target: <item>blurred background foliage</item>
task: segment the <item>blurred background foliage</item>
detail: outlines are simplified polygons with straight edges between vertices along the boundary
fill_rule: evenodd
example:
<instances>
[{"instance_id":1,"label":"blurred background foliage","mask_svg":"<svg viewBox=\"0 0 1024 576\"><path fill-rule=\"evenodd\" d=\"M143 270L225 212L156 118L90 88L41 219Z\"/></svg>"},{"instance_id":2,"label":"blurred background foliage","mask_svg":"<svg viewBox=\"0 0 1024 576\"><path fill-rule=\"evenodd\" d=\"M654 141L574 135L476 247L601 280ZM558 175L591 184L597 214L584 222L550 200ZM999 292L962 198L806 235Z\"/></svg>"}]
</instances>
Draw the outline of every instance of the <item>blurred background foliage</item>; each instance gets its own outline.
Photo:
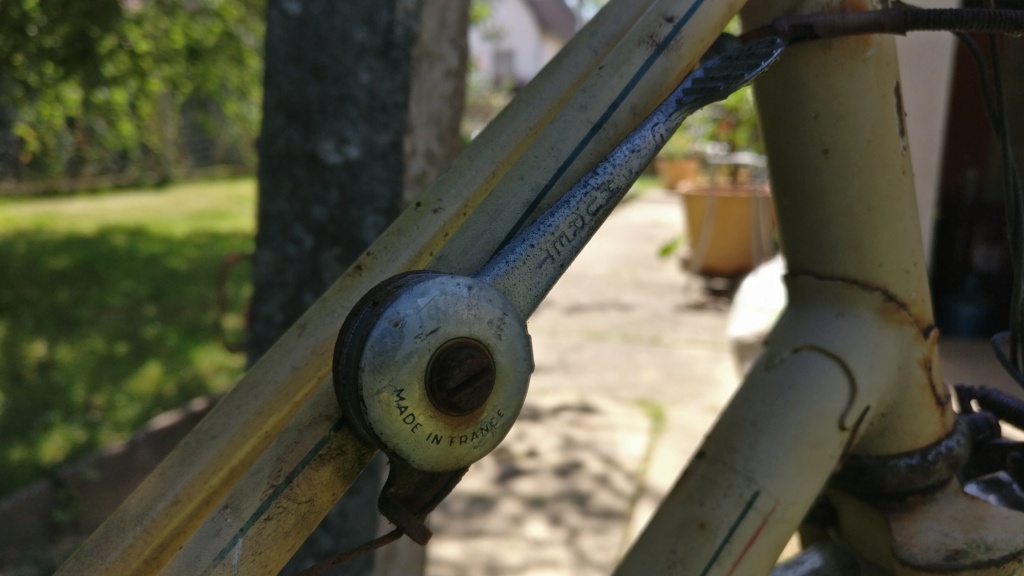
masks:
<instances>
[{"instance_id":1,"label":"blurred background foliage","mask_svg":"<svg viewBox=\"0 0 1024 576\"><path fill-rule=\"evenodd\" d=\"M68 197L0 199L0 360L0 496L43 476L61 462L124 439L162 411L182 406L195 396L226 391L244 369L245 357L225 349L217 334L222 324L243 325L250 280L244 275L231 276L224 287L236 297L222 310L218 304L218 276L227 255L253 250L255 182L249 178L168 185L157 191L151 188Z\"/></svg>"},{"instance_id":2,"label":"blurred background foliage","mask_svg":"<svg viewBox=\"0 0 1024 576\"><path fill-rule=\"evenodd\" d=\"M222 345L219 329L228 328L232 342L244 339L250 290L248 262L240 266L219 286L218 277L231 257L252 252L256 210L255 147L261 114L266 0L0 0L0 449L0 496L51 473L61 463L130 436L152 417L198 396L226 391L244 370L245 358ZM251 177L162 185L195 177L200 168L233 165ZM472 0L471 21L477 25L494 17L494 0ZM605 0L569 0L569 7L585 21ZM220 287L231 297L225 307L218 302ZM116 194L102 190L117 185Z\"/></svg>"},{"instance_id":3,"label":"blurred background foliage","mask_svg":"<svg viewBox=\"0 0 1024 576\"><path fill-rule=\"evenodd\" d=\"M261 97L264 0L91 0L85 3L62 0L2 0L0 10L0 181L129 173L143 180L165 180L196 167L229 164L251 166L255 161L252 144L257 134Z\"/></svg>"}]
</instances>

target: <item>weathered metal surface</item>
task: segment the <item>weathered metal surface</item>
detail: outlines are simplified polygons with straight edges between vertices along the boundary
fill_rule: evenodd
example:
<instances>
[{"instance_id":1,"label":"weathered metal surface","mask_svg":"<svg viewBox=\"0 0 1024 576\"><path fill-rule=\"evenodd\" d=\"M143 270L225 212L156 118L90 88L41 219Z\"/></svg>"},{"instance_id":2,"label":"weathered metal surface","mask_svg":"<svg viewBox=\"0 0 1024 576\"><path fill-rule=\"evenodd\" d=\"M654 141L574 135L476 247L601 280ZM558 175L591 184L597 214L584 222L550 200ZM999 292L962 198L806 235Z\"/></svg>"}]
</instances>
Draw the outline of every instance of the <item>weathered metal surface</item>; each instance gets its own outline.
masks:
<instances>
[{"instance_id":1,"label":"weathered metal surface","mask_svg":"<svg viewBox=\"0 0 1024 576\"><path fill-rule=\"evenodd\" d=\"M524 320L536 307L687 115L707 104L724 98L760 74L782 51L782 42L771 37L736 47L710 59L694 72L602 161L536 221L520 233L472 278L428 272L402 274L381 284L364 297L347 319L339 337L334 373L340 401L353 422L390 454L422 471L446 471L464 468L492 450L510 429L524 401L533 364ZM468 359L479 365L467 374L464 365Z\"/></svg>"},{"instance_id":2,"label":"weathered metal surface","mask_svg":"<svg viewBox=\"0 0 1024 576\"><path fill-rule=\"evenodd\" d=\"M792 46L778 66L755 83L755 98L762 120L774 194L785 194L776 204L782 241L791 271L859 282L892 295L924 326L932 323L923 245L917 225L917 207L898 86L899 80L893 37L876 35L822 41ZM744 26L758 27L780 14L863 11L879 7L880 2L865 0L777 0L749 4L744 13Z\"/></svg>"},{"instance_id":3,"label":"weathered metal surface","mask_svg":"<svg viewBox=\"0 0 1024 576\"><path fill-rule=\"evenodd\" d=\"M879 294L845 283L801 276L788 278L790 304L766 343L767 347L691 463L626 558L619 574L661 573L766 574L838 465L885 410L888 392L902 381L907 360L923 345L919 330L911 323L895 325L884 320L884 312L893 305Z\"/></svg>"},{"instance_id":4,"label":"weathered metal surface","mask_svg":"<svg viewBox=\"0 0 1024 576\"><path fill-rule=\"evenodd\" d=\"M931 489L948 481L967 463L972 447L971 434L966 424L959 421L949 435L930 445L920 449L900 454L880 455L869 455L851 454L845 460L841 468L832 478L831 484L837 487L862 496L887 496L904 495Z\"/></svg>"},{"instance_id":5,"label":"weathered metal surface","mask_svg":"<svg viewBox=\"0 0 1024 576\"><path fill-rule=\"evenodd\" d=\"M765 70L782 53L783 45L777 38L765 38L749 44L739 44L705 61L680 84L665 101L571 189L484 265L475 277L495 286L509 297L523 316L528 317L536 308L665 143L675 132L686 117L702 107L726 97L748 83Z\"/></svg>"},{"instance_id":6,"label":"weathered metal surface","mask_svg":"<svg viewBox=\"0 0 1024 576\"><path fill-rule=\"evenodd\" d=\"M426 545L433 534L425 522L426 516L448 496L468 470L468 468L442 472L426 472L415 469L400 461L392 459L389 463L389 474L378 500L378 507L382 514L413 541L421 545Z\"/></svg>"},{"instance_id":7,"label":"weathered metal surface","mask_svg":"<svg viewBox=\"0 0 1024 576\"><path fill-rule=\"evenodd\" d=\"M843 36L861 36L880 33L904 35L912 31L952 31L986 33L1018 33L1024 26L1024 14L1017 10L992 10L980 8L969 9L932 9L897 5L890 8L847 14L835 13L795 15L776 19L764 32L786 39L787 43Z\"/></svg>"},{"instance_id":8,"label":"weathered metal surface","mask_svg":"<svg viewBox=\"0 0 1024 576\"><path fill-rule=\"evenodd\" d=\"M795 346L755 368L758 375L740 390L699 453L704 457L693 461L623 565L620 573L698 573L717 574L766 572L802 515L802 496L813 497L815 480L827 475L845 449L847 433L840 433L838 424L846 420L854 387L847 367L824 349L816 346ZM814 387L798 385L802 378L814 383ZM780 419L766 417L770 413L786 415ZM863 406L853 406L853 413L863 411Z\"/></svg>"},{"instance_id":9,"label":"weathered metal surface","mask_svg":"<svg viewBox=\"0 0 1024 576\"><path fill-rule=\"evenodd\" d=\"M520 215L553 201L630 131L688 72L743 2L612 0L470 146L441 178L326 292L142 486L60 570L60 574L136 575L157 573L196 574L206 570L192 558L213 562L232 540L245 543L229 550L230 561L207 565L230 572L232 564L260 567L247 573L275 573L342 491L317 486L347 487L370 455L366 443L349 433L336 438L343 446L329 452L323 467L298 467L297 462L329 444L339 412L328 377L336 332L358 297L383 279L408 269L429 268L470 275L493 254L505 236L520 228ZM293 500L311 505L266 507L266 495L279 489ZM282 472L287 483L312 492L279 487L273 476ZM220 513L231 502L228 519ZM237 540L244 524L247 536ZM274 441L283 434L291 440ZM688 34L677 34L686 25Z\"/></svg>"},{"instance_id":10,"label":"weathered metal surface","mask_svg":"<svg viewBox=\"0 0 1024 576\"><path fill-rule=\"evenodd\" d=\"M1001 470L990 474L973 479L965 483L964 490L967 494L994 505L1024 513L1024 491L1016 478L1006 471Z\"/></svg>"},{"instance_id":11,"label":"weathered metal surface","mask_svg":"<svg viewBox=\"0 0 1024 576\"><path fill-rule=\"evenodd\" d=\"M743 4L745 0L659 0L653 2L619 44L580 86L565 107L575 112L554 118L543 134L524 153L520 163L511 169L495 187L493 193L476 208L473 221L464 228L466 234L451 241L452 251L438 256L436 269L467 274L475 273L506 243L574 185L602 159L670 93L697 64L700 58ZM492 222L503 222L510 213L515 215L512 229L495 228ZM484 250L478 243L480 238L489 239L497 233L498 238L491 250ZM573 141L569 155L560 149L560 142ZM553 169L537 170L553 164Z\"/></svg>"},{"instance_id":12,"label":"weathered metal surface","mask_svg":"<svg viewBox=\"0 0 1024 576\"><path fill-rule=\"evenodd\" d=\"M974 386L963 384L957 384L956 389L961 406L973 401L978 403L981 410L988 412L1002 420L1018 428L1024 427L1024 401L999 390L982 386ZM965 411L973 411L972 407L966 406Z\"/></svg>"},{"instance_id":13,"label":"weathered metal surface","mask_svg":"<svg viewBox=\"0 0 1024 576\"><path fill-rule=\"evenodd\" d=\"M326 380L296 416L295 423L284 430L229 493L161 570L136 572L195 575L209 573L233 574L236 567L244 574L277 574L273 567L278 558L287 559L303 541L289 536L310 532L322 519L326 512L348 488L376 451L351 431L347 424L339 420L339 412L322 409L338 405L332 388ZM307 439L316 435L320 440L310 445Z\"/></svg>"},{"instance_id":14,"label":"weathered metal surface","mask_svg":"<svg viewBox=\"0 0 1024 576\"><path fill-rule=\"evenodd\" d=\"M892 38L871 37L828 41L794 47L753 85L764 132L782 245L791 274L786 278L790 304L766 342L767 347L694 459L625 559L620 574L766 574L842 458L850 454L899 454L919 449L943 439L953 427L954 417L938 371L934 329L909 156L902 130L895 48ZM871 7L868 2L767 0L750 3L744 13L744 26L758 26L783 13Z\"/></svg>"},{"instance_id":15,"label":"weathered metal surface","mask_svg":"<svg viewBox=\"0 0 1024 576\"><path fill-rule=\"evenodd\" d=\"M898 454L920 449L947 435L954 424L949 395L941 378L930 295L899 88L899 77L893 37L865 35L790 46L784 59L754 84L755 97L762 119L781 240L791 275L845 283L881 297L886 303L877 319L898 329L911 328L918 332L917 342L906 350L885 384L885 404L876 407L882 414L866 429L853 450L862 454ZM861 11L879 7L879 3L862 0L780 0L750 4L745 12L745 24L756 28L781 14ZM848 348L872 346L870 342L846 344Z\"/></svg>"},{"instance_id":16,"label":"weathered metal surface","mask_svg":"<svg viewBox=\"0 0 1024 576\"><path fill-rule=\"evenodd\" d=\"M789 268L790 314L801 308L818 309L821 325L790 326L786 317L770 338L768 356L801 329L811 342L842 358L855 383L856 406L870 406L859 433L849 438L851 457L865 459L934 454L927 447L940 447L955 423L949 396L938 369L938 331L934 329L893 44L890 37L866 36L792 46L786 58L755 84L755 94L762 117L782 241ZM1014 574L1019 568L1022 515L990 506L960 492L955 481L947 481L938 491L870 503L835 489L827 494L837 513L840 536L856 553L892 574ZM778 14L867 10L879 3L860 0L782 1L750 3L744 23L757 27ZM953 458L922 477L876 478L888 492L919 488L951 472ZM804 374L796 384L814 393ZM819 493L808 478L801 478L806 490ZM855 291L875 302L857 304ZM824 434L816 428L803 426L804 434ZM950 445L953 455L962 452L957 440ZM848 296L833 294L842 285ZM744 386L767 384L755 379ZM786 448L803 451L801 443Z\"/></svg>"},{"instance_id":17,"label":"weathered metal surface","mask_svg":"<svg viewBox=\"0 0 1024 576\"><path fill-rule=\"evenodd\" d=\"M996 506L964 493L958 482L952 480L938 490L908 498L864 501L838 490L830 491L828 497L840 510L839 536L859 553L894 576L918 576L940 574L956 574L962 576L1007 576L1020 573L1024 568L1024 513ZM843 514L843 510L857 512Z\"/></svg>"},{"instance_id":18,"label":"weathered metal surface","mask_svg":"<svg viewBox=\"0 0 1024 576\"><path fill-rule=\"evenodd\" d=\"M451 416L465 416L481 408L493 392L496 378L495 361L489 349L476 339L460 337L444 343L431 357L426 370L426 390L429 401L440 411Z\"/></svg>"},{"instance_id":19,"label":"weathered metal surface","mask_svg":"<svg viewBox=\"0 0 1024 576\"><path fill-rule=\"evenodd\" d=\"M493 450L507 434L521 410L534 366L530 339L523 320L511 302L493 286L472 278L431 272L414 272L386 281L359 304L342 328L336 351L334 368L336 392L347 416L369 439L388 453L419 470L433 472L463 469ZM436 369L435 357L454 343L465 349L468 341L475 343L493 370L491 388L475 408L458 413L440 408L430 396L427 378ZM442 368L450 377L460 367Z\"/></svg>"}]
</instances>

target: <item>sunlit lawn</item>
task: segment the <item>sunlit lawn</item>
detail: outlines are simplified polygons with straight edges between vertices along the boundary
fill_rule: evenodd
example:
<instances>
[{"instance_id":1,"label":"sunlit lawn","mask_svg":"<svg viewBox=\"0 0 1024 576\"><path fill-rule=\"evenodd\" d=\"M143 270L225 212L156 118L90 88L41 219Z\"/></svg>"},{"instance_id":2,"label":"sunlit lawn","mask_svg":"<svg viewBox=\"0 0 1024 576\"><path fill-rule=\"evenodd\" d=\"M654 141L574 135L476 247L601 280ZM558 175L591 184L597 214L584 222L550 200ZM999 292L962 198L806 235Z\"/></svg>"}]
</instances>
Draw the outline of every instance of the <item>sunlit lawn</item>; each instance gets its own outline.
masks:
<instances>
[{"instance_id":1,"label":"sunlit lawn","mask_svg":"<svg viewBox=\"0 0 1024 576\"><path fill-rule=\"evenodd\" d=\"M0 495L33 481L60 462L128 436L156 414L187 402L191 397L227 389L241 373L245 355L229 353L217 338L217 275L226 254L251 251L253 242L255 183L250 179L176 185L164 188L49 199L0 200ZM235 274L232 292L237 295L247 289L243 274Z\"/></svg>"},{"instance_id":2,"label":"sunlit lawn","mask_svg":"<svg viewBox=\"0 0 1024 576\"><path fill-rule=\"evenodd\" d=\"M231 291L234 300L225 319L217 318L217 274L226 255L252 250L256 183L249 179L176 185L154 190L123 191L66 198L0 199L0 496L39 477L63 461L125 438L160 412L180 406L197 395L226 390L242 372L245 355L227 352L214 329L220 319L239 328L248 284L244 268L232 275ZM655 185L652 177L643 177L630 195L634 198Z\"/></svg>"}]
</instances>

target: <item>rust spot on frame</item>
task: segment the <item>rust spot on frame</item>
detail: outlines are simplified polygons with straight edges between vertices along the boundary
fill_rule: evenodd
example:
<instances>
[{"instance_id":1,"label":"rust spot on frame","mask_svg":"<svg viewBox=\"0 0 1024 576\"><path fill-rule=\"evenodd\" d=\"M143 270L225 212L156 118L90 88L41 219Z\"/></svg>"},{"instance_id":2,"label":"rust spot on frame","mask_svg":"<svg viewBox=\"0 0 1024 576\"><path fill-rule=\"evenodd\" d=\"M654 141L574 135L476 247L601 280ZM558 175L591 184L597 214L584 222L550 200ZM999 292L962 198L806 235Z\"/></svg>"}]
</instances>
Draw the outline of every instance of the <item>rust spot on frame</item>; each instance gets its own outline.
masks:
<instances>
[{"instance_id":1,"label":"rust spot on frame","mask_svg":"<svg viewBox=\"0 0 1024 576\"><path fill-rule=\"evenodd\" d=\"M897 125L901 148L905 155L908 151L909 147L906 126L906 115L904 107L901 86L898 80L894 83L894 95L895 111L897 119Z\"/></svg>"},{"instance_id":2,"label":"rust spot on frame","mask_svg":"<svg viewBox=\"0 0 1024 576\"><path fill-rule=\"evenodd\" d=\"M935 371L934 359L937 355L939 332L933 325L932 329L924 336L927 342L927 348L919 363L920 367L927 376L929 385L937 405L941 407L948 406L951 402L951 395L947 387L940 380L936 378Z\"/></svg>"},{"instance_id":3,"label":"rust spot on frame","mask_svg":"<svg viewBox=\"0 0 1024 576\"><path fill-rule=\"evenodd\" d=\"M810 272L796 270L788 273L785 277L790 278L805 277L824 282L836 282L852 286L871 294L879 296L887 303L896 308L883 316L899 324L909 322L916 326L922 338L927 340L936 329L933 323L920 318L915 317L909 305L886 288L870 284L861 280L847 277L822 275Z\"/></svg>"},{"instance_id":4,"label":"rust spot on frame","mask_svg":"<svg viewBox=\"0 0 1024 576\"><path fill-rule=\"evenodd\" d=\"M866 0L841 0L838 12L855 12L866 11L871 9Z\"/></svg>"},{"instance_id":5,"label":"rust spot on frame","mask_svg":"<svg viewBox=\"0 0 1024 576\"><path fill-rule=\"evenodd\" d=\"M841 0L830 10L825 10L824 13L843 13L866 12L874 9L872 3L867 0ZM865 52L869 52L874 47L877 37L874 35L854 35L835 39L832 41L847 43L861 49Z\"/></svg>"},{"instance_id":6,"label":"rust spot on frame","mask_svg":"<svg viewBox=\"0 0 1024 576\"><path fill-rule=\"evenodd\" d=\"M794 271L787 274L787 278L805 277L824 282L836 282L850 286L879 297L888 305L882 308L880 316L883 320L898 326L912 326L916 328L916 334L926 346L923 356L915 360L927 379L929 389L937 406L942 407L949 405L951 397L942 382L936 380L933 361L936 354L939 331L932 322L916 317L908 304L887 289L854 278L821 275L808 272Z\"/></svg>"}]
</instances>

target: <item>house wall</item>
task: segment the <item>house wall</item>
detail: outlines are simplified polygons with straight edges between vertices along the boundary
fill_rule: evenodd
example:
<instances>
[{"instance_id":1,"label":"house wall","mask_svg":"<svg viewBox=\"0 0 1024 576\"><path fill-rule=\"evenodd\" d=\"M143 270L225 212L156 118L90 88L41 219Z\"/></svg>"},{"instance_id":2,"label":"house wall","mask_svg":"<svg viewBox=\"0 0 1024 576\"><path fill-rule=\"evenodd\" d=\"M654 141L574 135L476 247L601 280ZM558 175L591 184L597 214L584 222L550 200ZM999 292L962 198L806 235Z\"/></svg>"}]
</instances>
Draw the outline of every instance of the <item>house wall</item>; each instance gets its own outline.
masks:
<instances>
[{"instance_id":1,"label":"house wall","mask_svg":"<svg viewBox=\"0 0 1024 576\"><path fill-rule=\"evenodd\" d=\"M501 64L495 61L495 56L502 52L512 55L515 84L522 84L529 81L563 45L542 32L537 21L528 7L522 0L494 0L491 4L492 13L486 21L472 27L469 36L469 45L472 62L476 71L486 77L493 79Z\"/></svg>"},{"instance_id":2,"label":"house wall","mask_svg":"<svg viewBox=\"0 0 1024 576\"><path fill-rule=\"evenodd\" d=\"M945 126L950 96L955 41L951 35L940 33L914 33L897 39L897 50L902 78L903 101L914 169L922 236L926 255L930 263L945 137ZM512 54L515 84L527 83L558 51L565 42L541 30L534 16L523 0L493 0L491 17L485 22L472 28L469 37L471 58L478 73L492 79L495 72L495 55L502 51ZM958 0L934 0L929 7L958 7Z\"/></svg>"},{"instance_id":3,"label":"house wall","mask_svg":"<svg viewBox=\"0 0 1024 576\"><path fill-rule=\"evenodd\" d=\"M547 33L543 33L541 37L542 40L541 45L540 56L545 64L555 56L564 45L565 41L557 37Z\"/></svg>"}]
</instances>

